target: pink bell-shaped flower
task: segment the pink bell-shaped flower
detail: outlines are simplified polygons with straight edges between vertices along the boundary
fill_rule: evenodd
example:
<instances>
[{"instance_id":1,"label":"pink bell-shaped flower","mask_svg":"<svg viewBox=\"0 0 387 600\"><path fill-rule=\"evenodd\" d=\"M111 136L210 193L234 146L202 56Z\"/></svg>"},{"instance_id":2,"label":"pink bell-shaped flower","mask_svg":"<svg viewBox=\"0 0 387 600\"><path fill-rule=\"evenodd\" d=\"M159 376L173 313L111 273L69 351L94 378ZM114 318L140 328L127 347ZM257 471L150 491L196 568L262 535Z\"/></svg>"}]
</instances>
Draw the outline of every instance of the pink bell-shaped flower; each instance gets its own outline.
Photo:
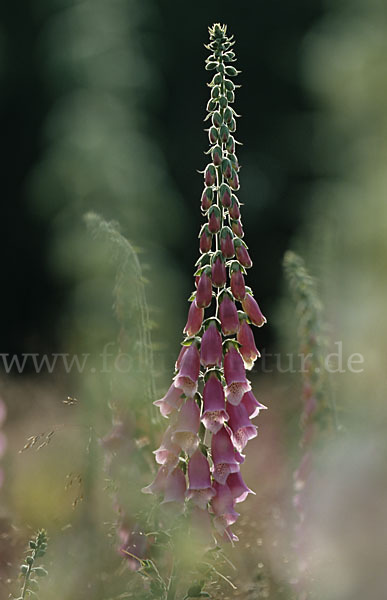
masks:
<instances>
[{"instance_id":1,"label":"pink bell-shaped flower","mask_svg":"<svg viewBox=\"0 0 387 600\"><path fill-rule=\"evenodd\" d=\"M235 239L234 240L234 244L236 257L240 264L246 268L248 268L252 267L252 261L250 257L247 249L243 242L238 238L237 238Z\"/></svg>"},{"instance_id":2,"label":"pink bell-shaped flower","mask_svg":"<svg viewBox=\"0 0 387 600\"><path fill-rule=\"evenodd\" d=\"M202 325L203 320L204 312L203 308L199 308L196 303L196 298L191 303L189 311L188 316L187 322L184 329L184 333L190 337L191 337L198 333Z\"/></svg>"},{"instance_id":3,"label":"pink bell-shaped flower","mask_svg":"<svg viewBox=\"0 0 387 600\"><path fill-rule=\"evenodd\" d=\"M227 278L226 269L223 257L221 253L216 255L212 265L212 284L216 287L222 287L226 284Z\"/></svg>"},{"instance_id":4,"label":"pink bell-shaped flower","mask_svg":"<svg viewBox=\"0 0 387 600\"><path fill-rule=\"evenodd\" d=\"M161 504L164 504L174 502L183 504L185 499L186 489L186 479L184 474L182 470L177 466L168 476L165 483L164 498Z\"/></svg>"},{"instance_id":5,"label":"pink bell-shaped flower","mask_svg":"<svg viewBox=\"0 0 387 600\"><path fill-rule=\"evenodd\" d=\"M200 423L200 413L198 405L193 398L187 398L178 414L178 419L171 438L174 443L176 444L190 456L196 451L199 441L197 433L198 434Z\"/></svg>"},{"instance_id":6,"label":"pink bell-shaped flower","mask_svg":"<svg viewBox=\"0 0 387 600\"><path fill-rule=\"evenodd\" d=\"M166 418L174 411L179 409L183 402L182 394L183 396L183 390L179 388L172 384L164 397L160 399L153 402L154 405L159 407L161 415ZM187 347L182 347L185 349Z\"/></svg>"},{"instance_id":7,"label":"pink bell-shaped flower","mask_svg":"<svg viewBox=\"0 0 387 600\"><path fill-rule=\"evenodd\" d=\"M152 482L141 490L143 493L150 494L160 494L164 492L167 478L169 473L169 468L163 464L159 469L153 482Z\"/></svg>"},{"instance_id":8,"label":"pink bell-shaped flower","mask_svg":"<svg viewBox=\"0 0 387 600\"><path fill-rule=\"evenodd\" d=\"M210 274L212 269L208 268L203 271L204 272L200 275L197 286L196 299L196 303L197 307L202 308L206 308L211 304L212 298L212 284Z\"/></svg>"},{"instance_id":9,"label":"pink bell-shaped flower","mask_svg":"<svg viewBox=\"0 0 387 600\"><path fill-rule=\"evenodd\" d=\"M160 446L157 450L154 451L155 457L157 463L162 465L166 465L170 470L176 467L179 461L180 446L172 441L172 436L174 432L174 428L170 425L165 432Z\"/></svg>"},{"instance_id":10,"label":"pink bell-shaped flower","mask_svg":"<svg viewBox=\"0 0 387 600\"><path fill-rule=\"evenodd\" d=\"M246 369L252 369L255 361L260 355L256 347L253 333L250 327L243 317L240 321L240 326L237 335L237 341L242 345L239 347L239 351L243 358L245 365Z\"/></svg>"},{"instance_id":11,"label":"pink bell-shaped flower","mask_svg":"<svg viewBox=\"0 0 387 600\"><path fill-rule=\"evenodd\" d=\"M222 384L214 372L212 372L209 377L204 386L203 395L203 413L201 419L207 429L215 434L222 428L224 422L228 420L228 415L225 409L225 399L223 386Z\"/></svg>"},{"instance_id":12,"label":"pink bell-shaped flower","mask_svg":"<svg viewBox=\"0 0 387 600\"><path fill-rule=\"evenodd\" d=\"M212 499L211 504L212 509L215 515L214 524L219 533L223 534L228 527L234 523L235 523L239 516L239 514L235 511L233 499L231 492L227 484L221 484L215 481L214 484L214 488L216 492L216 496Z\"/></svg>"},{"instance_id":13,"label":"pink bell-shaped flower","mask_svg":"<svg viewBox=\"0 0 387 600\"><path fill-rule=\"evenodd\" d=\"M212 235L208 229L208 225L204 225L200 233L200 242L199 244L200 252L204 254L210 251L212 246Z\"/></svg>"},{"instance_id":14,"label":"pink bell-shaped flower","mask_svg":"<svg viewBox=\"0 0 387 600\"><path fill-rule=\"evenodd\" d=\"M225 258L231 258L234 256L235 252L233 241L233 236L232 232L229 227L223 227L220 233L220 248L222 253Z\"/></svg>"},{"instance_id":15,"label":"pink bell-shaped flower","mask_svg":"<svg viewBox=\"0 0 387 600\"><path fill-rule=\"evenodd\" d=\"M240 471L230 474L227 480L227 484L229 488L234 502L239 503L244 501L249 493L256 495L245 483L243 479Z\"/></svg>"},{"instance_id":16,"label":"pink bell-shaped flower","mask_svg":"<svg viewBox=\"0 0 387 600\"><path fill-rule=\"evenodd\" d=\"M188 467L189 487L187 491L187 498L192 499L194 503L201 508L205 509L208 503L215 494L215 490L211 487L210 469L207 459L198 448L189 460Z\"/></svg>"},{"instance_id":17,"label":"pink bell-shaped flower","mask_svg":"<svg viewBox=\"0 0 387 600\"><path fill-rule=\"evenodd\" d=\"M242 397L242 402L245 408L250 419L254 418L258 415L260 410L268 408L259 402L255 397L251 390L244 394L243 399Z\"/></svg>"},{"instance_id":18,"label":"pink bell-shaped flower","mask_svg":"<svg viewBox=\"0 0 387 600\"><path fill-rule=\"evenodd\" d=\"M200 358L199 351L195 342L194 342L187 349L182 358L180 368L178 373L174 379L174 386L182 390L187 397L193 397L197 390L197 385L200 369Z\"/></svg>"},{"instance_id":19,"label":"pink bell-shaped flower","mask_svg":"<svg viewBox=\"0 0 387 600\"><path fill-rule=\"evenodd\" d=\"M211 445L211 451L213 463L213 476L215 480L222 485L224 485L230 473L239 471L239 463L236 457L233 444L229 434L224 427L212 436Z\"/></svg>"},{"instance_id":20,"label":"pink bell-shaped flower","mask_svg":"<svg viewBox=\"0 0 387 600\"><path fill-rule=\"evenodd\" d=\"M245 297L242 302L243 309L246 313L253 324L259 327L266 323L266 319L263 315L256 301L250 293L246 293Z\"/></svg>"},{"instance_id":21,"label":"pink bell-shaped flower","mask_svg":"<svg viewBox=\"0 0 387 600\"><path fill-rule=\"evenodd\" d=\"M257 430L256 426L252 424L248 416L248 414L243 404L241 402L237 407L227 402L227 407L226 409L229 415L228 425L232 432L232 439L234 446L238 452L242 452L250 439L254 438L257 434Z\"/></svg>"},{"instance_id":22,"label":"pink bell-shaped flower","mask_svg":"<svg viewBox=\"0 0 387 600\"><path fill-rule=\"evenodd\" d=\"M244 299L246 293L244 277L242 273L239 268L231 269L230 284L232 293L235 299L241 301Z\"/></svg>"},{"instance_id":23,"label":"pink bell-shaped flower","mask_svg":"<svg viewBox=\"0 0 387 600\"><path fill-rule=\"evenodd\" d=\"M235 304L231 299L228 293L223 293L219 301L219 316L221 323L222 331L224 335L228 335L233 334L237 332L239 327L239 322L238 313Z\"/></svg>"},{"instance_id":24,"label":"pink bell-shaped flower","mask_svg":"<svg viewBox=\"0 0 387 600\"><path fill-rule=\"evenodd\" d=\"M224 359L224 373L227 385L226 390L226 397L229 403L237 406L241 401L244 394L252 388L246 377L245 370L242 357L236 348L230 344L226 352Z\"/></svg>"},{"instance_id":25,"label":"pink bell-shaped flower","mask_svg":"<svg viewBox=\"0 0 387 600\"><path fill-rule=\"evenodd\" d=\"M215 320L209 322L209 324L202 337L200 353L200 360L202 365L207 368L217 366L221 366L223 357L222 340L221 335L217 327Z\"/></svg>"}]
</instances>

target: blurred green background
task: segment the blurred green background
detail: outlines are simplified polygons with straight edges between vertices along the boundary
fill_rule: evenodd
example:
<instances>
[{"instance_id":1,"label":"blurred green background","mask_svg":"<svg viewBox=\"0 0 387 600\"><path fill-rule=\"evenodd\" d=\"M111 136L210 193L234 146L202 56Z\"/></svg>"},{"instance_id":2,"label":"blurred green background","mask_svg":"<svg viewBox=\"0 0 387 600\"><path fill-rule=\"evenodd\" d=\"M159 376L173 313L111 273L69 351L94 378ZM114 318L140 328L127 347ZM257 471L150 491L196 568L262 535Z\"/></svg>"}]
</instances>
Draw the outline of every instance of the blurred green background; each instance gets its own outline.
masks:
<instances>
[{"instance_id":1,"label":"blurred green background","mask_svg":"<svg viewBox=\"0 0 387 600\"><path fill-rule=\"evenodd\" d=\"M17 570L30 530L47 527L51 540L46 562L50 576L42 585L41 600L55 597L100 600L141 596L135 577L121 564L114 532L117 516L101 440L111 428L111 407L130 414L129 427L133 443L114 477L120 484L120 500L131 515L149 507L137 491L151 478L151 452L162 428L150 409L147 363L140 360L141 344L135 324L141 307L133 287L116 281L126 253L87 230L83 217L90 210L119 223L123 235L133 244L141 263L153 342L154 382L159 398L168 387L185 320L201 219L199 207L207 137L203 130L209 78L204 69L208 24L224 21L235 36L241 87L237 92L238 131L244 228L254 264L248 279L270 323L256 335L258 347L272 353L298 352L294 309L282 273L282 253L291 246L300 252L319 284L332 343L341 340L345 359L354 352L365 357L362 373L335 373L333 384L342 427L339 433L324 437L318 452L319 474L310 501L310 541L314 553L309 575L315 598L330 600L384 599L385 595L384 534L387 521L386 442L386 387L387 135L387 6L383 0L353 0L193 3L153 0L35 0L3 3L0 8L0 56L2 158L2 236L1 353L12 355L65 353L91 356L83 373L57 366L37 374L30 359L20 373L1 364L0 394L8 409L3 428L9 444L2 461L5 479L1 489L0 598L15 592ZM240 544L228 553L238 570L228 572L238 588L235 592L225 582L212 591L215 598L293 598L292 580L292 473L299 459L300 374L261 371L258 364L252 378L257 396L271 409L259 418L259 437L248 446L245 479L258 495L241 505ZM128 366L102 373L100 355L108 343L113 356L124 351ZM19 453L30 436L42 435L33 447ZM50 444L35 451L53 429ZM120 298L126 307L124 317L116 307Z\"/></svg>"}]
</instances>

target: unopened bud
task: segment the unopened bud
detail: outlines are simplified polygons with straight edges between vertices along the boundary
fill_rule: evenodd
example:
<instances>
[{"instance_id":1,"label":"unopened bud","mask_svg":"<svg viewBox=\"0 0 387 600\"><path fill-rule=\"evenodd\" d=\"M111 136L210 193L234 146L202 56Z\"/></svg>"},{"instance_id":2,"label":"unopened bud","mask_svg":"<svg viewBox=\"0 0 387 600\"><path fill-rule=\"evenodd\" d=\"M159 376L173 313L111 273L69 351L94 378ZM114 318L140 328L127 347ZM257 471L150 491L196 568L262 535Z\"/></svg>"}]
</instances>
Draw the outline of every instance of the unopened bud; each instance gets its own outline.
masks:
<instances>
[{"instance_id":1,"label":"unopened bud","mask_svg":"<svg viewBox=\"0 0 387 600\"><path fill-rule=\"evenodd\" d=\"M209 219L208 223L209 231L212 233L217 233L220 229L221 214L219 208L215 205L214 205L210 207L208 214Z\"/></svg>"},{"instance_id":2,"label":"unopened bud","mask_svg":"<svg viewBox=\"0 0 387 600\"><path fill-rule=\"evenodd\" d=\"M211 127L209 130L209 138L210 144L213 144L217 142L218 140L218 131L215 127Z\"/></svg>"},{"instance_id":3,"label":"unopened bud","mask_svg":"<svg viewBox=\"0 0 387 600\"><path fill-rule=\"evenodd\" d=\"M200 252L204 254L210 251L212 246L212 236L211 232L210 232L207 224L204 224L201 230L199 235L200 239Z\"/></svg>"},{"instance_id":4,"label":"unopened bud","mask_svg":"<svg viewBox=\"0 0 387 600\"><path fill-rule=\"evenodd\" d=\"M221 202L224 207L230 207L231 203L231 191L230 187L226 184L222 183L219 189L219 193Z\"/></svg>"},{"instance_id":5,"label":"unopened bud","mask_svg":"<svg viewBox=\"0 0 387 600\"><path fill-rule=\"evenodd\" d=\"M238 73L238 71L232 66L226 66L225 68L225 72L227 75L232 77L237 75Z\"/></svg>"},{"instance_id":6,"label":"unopened bud","mask_svg":"<svg viewBox=\"0 0 387 600\"><path fill-rule=\"evenodd\" d=\"M222 148L219 146L215 146L212 150L211 154L213 162L213 164L217 166L221 165L222 161Z\"/></svg>"},{"instance_id":7,"label":"unopened bud","mask_svg":"<svg viewBox=\"0 0 387 600\"><path fill-rule=\"evenodd\" d=\"M231 179L230 177L228 180L228 182L231 188L235 191L237 191L240 187L239 179L238 175L234 169L232 169Z\"/></svg>"},{"instance_id":8,"label":"unopened bud","mask_svg":"<svg viewBox=\"0 0 387 600\"><path fill-rule=\"evenodd\" d=\"M207 211L210 207L212 205L214 193L213 188L209 187L205 187L203 191L201 199L201 204L202 210Z\"/></svg>"},{"instance_id":9,"label":"unopened bud","mask_svg":"<svg viewBox=\"0 0 387 600\"><path fill-rule=\"evenodd\" d=\"M231 178L232 176L232 167L231 162L229 159L225 158L221 161L221 167L222 173L227 180Z\"/></svg>"},{"instance_id":10,"label":"unopened bud","mask_svg":"<svg viewBox=\"0 0 387 600\"><path fill-rule=\"evenodd\" d=\"M219 98L220 94L220 87L218 86L214 86L212 89L211 93L211 97L214 99L215 99Z\"/></svg>"},{"instance_id":11,"label":"unopened bud","mask_svg":"<svg viewBox=\"0 0 387 600\"><path fill-rule=\"evenodd\" d=\"M214 165L212 164L208 164L205 170L204 175L205 185L207 186L211 186L215 184L216 180L216 169Z\"/></svg>"},{"instance_id":12,"label":"unopened bud","mask_svg":"<svg viewBox=\"0 0 387 600\"><path fill-rule=\"evenodd\" d=\"M246 244L241 240L239 238L235 238L237 239L234 239L234 245L235 249L236 257L240 264L246 268L250 268L252 265L252 261L249 255Z\"/></svg>"},{"instance_id":13,"label":"unopened bud","mask_svg":"<svg viewBox=\"0 0 387 600\"><path fill-rule=\"evenodd\" d=\"M236 130L236 122L235 118L232 118L230 122L229 127L230 132L235 132Z\"/></svg>"},{"instance_id":14,"label":"unopened bud","mask_svg":"<svg viewBox=\"0 0 387 600\"><path fill-rule=\"evenodd\" d=\"M231 227L234 234L240 238L244 237L244 233L242 225L240 220L234 220L232 221L231 222Z\"/></svg>"},{"instance_id":15,"label":"unopened bud","mask_svg":"<svg viewBox=\"0 0 387 600\"><path fill-rule=\"evenodd\" d=\"M214 127L219 128L222 124L223 120L221 114L217 111L213 113L212 118L212 122Z\"/></svg>"},{"instance_id":16,"label":"unopened bud","mask_svg":"<svg viewBox=\"0 0 387 600\"><path fill-rule=\"evenodd\" d=\"M236 196L232 194L231 200L231 204L229 208L229 212L230 218L234 220L238 220L240 217L240 207L239 202Z\"/></svg>"},{"instance_id":17,"label":"unopened bud","mask_svg":"<svg viewBox=\"0 0 387 600\"><path fill-rule=\"evenodd\" d=\"M222 253L225 258L232 258L235 253L233 242L233 236L232 232L230 228L226 226L222 228L220 235L220 246Z\"/></svg>"},{"instance_id":18,"label":"unopened bud","mask_svg":"<svg viewBox=\"0 0 387 600\"><path fill-rule=\"evenodd\" d=\"M232 111L228 106L223 113L223 118L225 123L228 124L230 123L233 117L233 115Z\"/></svg>"},{"instance_id":19,"label":"unopened bud","mask_svg":"<svg viewBox=\"0 0 387 600\"><path fill-rule=\"evenodd\" d=\"M221 142L226 144L229 138L229 128L226 126L228 125L221 125L219 135Z\"/></svg>"},{"instance_id":20,"label":"unopened bud","mask_svg":"<svg viewBox=\"0 0 387 600\"><path fill-rule=\"evenodd\" d=\"M228 140L226 144L226 148L228 152L233 153L235 152L235 142L234 137L230 135Z\"/></svg>"},{"instance_id":21,"label":"unopened bud","mask_svg":"<svg viewBox=\"0 0 387 600\"><path fill-rule=\"evenodd\" d=\"M207 104L206 109L208 113L210 113L214 111L216 109L217 103L215 100L211 99L210 99Z\"/></svg>"},{"instance_id":22,"label":"unopened bud","mask_svg":"<svg viewBox=\"0 0 387 600\"><path fill-rule=\"evenodd\" d=\"M234 103L235 99L235 95L233 91L226 90L226 96L228 100L229 103Z\"/></svg>"},{"instance_id":23,"label":"unopened bud","mask_svg":"<svg viewBox=\"0 0 387 600\"><path fill-rule=\"evenodd\" d=\"M221 96L219 99L219 105L222 109L226 108L228 104L228 100L227 100L226 96Z\"/></svg>"},{"instance_id":24,"label":"unopened bud","mask_svg":"<svg viewBox=\"0 0 387 600\"><path fill-rule=\"evenodd\" d=\"M231 80L225 79L224 83L226 90L231 91L233 91L235 89L235 85L234 84Z\"/></svg>"},{"instance_id":25,"label":"unopened bud","mask_svg":"<svg viewBox=\"0 0 387 600\"><path fill-rule=\"evenodd\" d=\"M223 287L226 283L227 277L223 254L220 251L213 256L212 263L212 282L215 287Z\"/></svg>"}]
</instances>

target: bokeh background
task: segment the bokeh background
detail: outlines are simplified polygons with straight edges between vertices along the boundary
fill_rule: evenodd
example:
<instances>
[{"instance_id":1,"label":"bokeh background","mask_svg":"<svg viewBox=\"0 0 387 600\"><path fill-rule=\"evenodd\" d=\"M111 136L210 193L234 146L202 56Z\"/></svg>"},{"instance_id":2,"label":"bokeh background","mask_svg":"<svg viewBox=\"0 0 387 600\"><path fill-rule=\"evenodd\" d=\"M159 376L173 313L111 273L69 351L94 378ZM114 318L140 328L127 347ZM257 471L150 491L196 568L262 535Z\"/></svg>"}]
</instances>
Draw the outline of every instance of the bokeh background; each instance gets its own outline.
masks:
<instances>
[{"instance_id":1,"label":"bokeh background","mask_svg":"<svg viewBox=\"0 0 387 600\"><path fill-rule=\"evenodd\" d=\"M150 396L161 397L169 383L185 320L201 219L199 207L207 137L203 130L209 78L203 67L208 24L225 21L236 38L240 88L237 93L238 131L244 228L254 264L248 279L270 323L257 333L257 346L273 354L298 353L296 313L282 273L282 257L288 247L299 251L318 282L331 343L342 342L344 360L354 352L365 357L362 373L340 372L331 377L341 426L335 432L323 432L317 454L318 473L310 499L308 584L315 597L327 600L381 599L386 595L384 553L386 522L386 350L387 176L387 8L383 0L351 0L196 3L153 0L27 0L2 3L0 10L1 149L2 236L1 353L8 356L69 354L91 355L84 372L67 371L59 361L50 374L44 366L38 374L29 358L19 373L15 364L9 371L0 362L0 395L8 410L2 428L8 442L2 460L0 564L0 598L17 591L17 568L30 532L44 526L50 534L49 577L42 585L41 598L86 599L141 597L134 574L122 565L116 551L115 526L117 515L101 440L111 428L112 406L133 413L132 444L115 478L121 481L122 502L136 515L145 501L138 491L152 476L149 455L159 437L159 423L151 427ZM300 373L262 372L258 364L253 374L254 390L270 409L260 417L258 438L250 443L245 474L256 495L241 506L240 545L226 551L238 569L227 571L238 590L218 582L212 591L215 598L293 598L295 551L292 547L292 474L299 461ZM117 222L140 260L153 344L152 390L148 390L149 370L137 362L139 342L136 325L142 297L125 266L133 255L121 240L98 234L83 218L90 211ZM128 361L121 370L103 372L100 355L108 343L113 356L123 350ZM35 444L20 453L31 436L40 436Z\"/></svg>"}]
</instances>

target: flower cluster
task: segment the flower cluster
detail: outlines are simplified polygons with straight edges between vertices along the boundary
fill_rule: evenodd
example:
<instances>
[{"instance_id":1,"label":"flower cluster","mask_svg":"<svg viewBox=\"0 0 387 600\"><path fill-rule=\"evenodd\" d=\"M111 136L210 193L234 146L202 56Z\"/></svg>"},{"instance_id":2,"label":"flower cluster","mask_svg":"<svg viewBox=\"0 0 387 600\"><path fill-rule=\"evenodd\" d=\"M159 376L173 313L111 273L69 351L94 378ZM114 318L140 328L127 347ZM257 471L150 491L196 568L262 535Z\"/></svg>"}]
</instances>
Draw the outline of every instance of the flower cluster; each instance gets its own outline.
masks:
<instances>
[{"instance_id":1,"label":"flower cluster","mask_svg":"<svg viewBox=\"0 0 387 600\"><path fill-rule=\"evenodd\" d=\"M239 516L235 509L236 504L243 501L251 491L242 479L240 467L245 458L243 453L248 441L256 436L257 429L252 420L264 406L253 395L250 382L246 376L246 369L251 369L258 356L251 325L261 327L266 321L250 289L245 284L246 271L253 265L244 241L239 200L235 194L239 189L239 166L235 151L236 114L233 108L235 85L231 79L239 73L232 64L235 60L232 37L226 37L226 26L217 24L209 29L211 55L206 62L206 70L215 72L210 84L211 96L207 106L207 118L211 123L208 130L211 162L204 168L204 188L201 198L201 207L206 220L199 234L200 256L196 264L195 280L196 288L190 299L190 306L184 332L186 336L176 362L176 371L173 382L165 396L154 403L170 421L159 448L155 452L156 461L160 466L155 480L142 491L164 495L162 503L192 504L196 512L209 513L219 537L230 540L237 539L230 528Z\"/></svg>"}]
</instances>

